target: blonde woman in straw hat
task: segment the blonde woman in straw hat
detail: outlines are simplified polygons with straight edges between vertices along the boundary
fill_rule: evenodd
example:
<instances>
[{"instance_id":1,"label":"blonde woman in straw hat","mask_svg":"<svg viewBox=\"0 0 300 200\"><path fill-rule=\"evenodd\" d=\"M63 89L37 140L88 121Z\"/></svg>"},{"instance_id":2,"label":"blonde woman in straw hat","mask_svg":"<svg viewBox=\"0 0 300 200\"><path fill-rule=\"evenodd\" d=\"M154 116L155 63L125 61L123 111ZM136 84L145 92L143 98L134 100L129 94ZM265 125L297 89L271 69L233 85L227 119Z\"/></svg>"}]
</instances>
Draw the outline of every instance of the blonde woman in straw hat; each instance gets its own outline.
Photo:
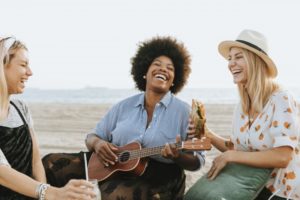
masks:
<instances>
[{"instance_id":1,"label":"blonde woman in straw hat","mask_svg":"<svg viewBox=\"0 0 300 200\"><path fill-rule=\"evenodd\" d=\"M269 199L300 199L300 168L299 147L298 110L296 102L290 93L280 87L274 80L277 75L277 70L276 66L268 54L267 42L265 37L261 33L251 30L243 30L235 41L224 41L219 44L219 52L228 62L228 68L232 75L234 83L237 85L240 98L240 102L234 111L232 133L230 139L226 139L219 136L208 128L206 130L208 135L211 139L214 146L223 153L214 159L205 179L211 180L209 184L220 181L224 177L223 174L228 172L228 165L237 164L248 167L249 171L243 174L249 174L252 169L271 169L271 174L265 177L266 181L258 191L254 191L256 198L260 200ZM186 199L202 199L198 196L206 183L203 177L201 178L202 184L191 188L187 194ZM241 190L234 191L233 187L229 195L235 196L240 196ZM236 171L234 176L239 176L241 171ZM217 200L224 196L220 193ZM246 177L241 177L241 181L245 181ZM235 184L228 181L227 185ZM253 196L248 199L255 199ZM227 187L225 183L222 187ZM211 188L212 191L217 189Z\"/></svg>"},{"instance_id":2,"label":"blonde woman in straw hat","mask_svg":"<svg viewBox=\"0 0 300 200\"><path fill-rule=\"evenodd\" d=\"M49 200L66 199L80 199L84 200L91 199L95 194L90 190L85 189L94 187L90 183L83 180L71 180L65 187L59 188L46 184L46 178L44 169L40 158L38 146L34 132L32 120L27 106L22 101L14 99L10 99L10 95L22 93L25 88L25 84L32 74L28 59L27 48L23 43L11 36L6 38L0 38L0 200L12 200L45 199Z\"/></svg>"}]
</instances>

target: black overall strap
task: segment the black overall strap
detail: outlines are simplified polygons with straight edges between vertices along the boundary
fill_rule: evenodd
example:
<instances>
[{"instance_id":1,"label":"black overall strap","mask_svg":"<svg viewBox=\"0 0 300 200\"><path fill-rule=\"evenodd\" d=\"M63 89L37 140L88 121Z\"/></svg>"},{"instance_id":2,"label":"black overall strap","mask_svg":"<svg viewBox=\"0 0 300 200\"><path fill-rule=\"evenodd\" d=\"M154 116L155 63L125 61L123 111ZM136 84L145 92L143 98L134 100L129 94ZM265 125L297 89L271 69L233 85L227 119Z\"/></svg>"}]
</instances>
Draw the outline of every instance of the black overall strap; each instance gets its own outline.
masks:
<instances>
[{"instance_id":1,"label":"black overall strap","mask_svg":"<svg viewBox=\"0 0 300 200\"><path fill-rule=\"evenodd\" d=\"M14 106L22 120L24 124L20 126L16 127L0 127L1 134L0 135L0 147L12 168L21 173L29 177L33 178L32 168L33 150L32 144L32 140L29 128L23 115L18 107L12 102L9 103ZM0 185L0 200L33 200L33 198L27 197L11 190L10 189Z\"/></svg>"},{"instance_id":2,"label":"black overall strap","mask_svg":"<svg viewBox=\"0 0 300 200\"><path fill-rule=\"evenodd\" d=\"M26 124L27 126L27 123L23 115L19 109L15 104L15 102L14 104L11 100L10 103L14 106L22 120L25 126Z\"/></svg>"}]
</instances>

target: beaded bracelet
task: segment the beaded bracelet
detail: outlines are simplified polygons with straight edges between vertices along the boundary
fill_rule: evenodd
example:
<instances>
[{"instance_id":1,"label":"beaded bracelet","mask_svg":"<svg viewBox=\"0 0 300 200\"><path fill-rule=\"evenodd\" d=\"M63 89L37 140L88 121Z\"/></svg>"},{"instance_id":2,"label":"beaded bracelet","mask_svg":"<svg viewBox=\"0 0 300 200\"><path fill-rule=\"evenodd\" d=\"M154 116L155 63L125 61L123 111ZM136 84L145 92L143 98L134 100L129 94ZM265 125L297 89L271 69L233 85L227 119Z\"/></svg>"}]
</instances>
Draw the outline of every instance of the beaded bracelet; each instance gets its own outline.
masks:
<instances>
[{"instance_id":1,"label":"beaded bracelet","mask_svg":"<svg viewBox=\"0 0 300 200\"><path fill-rule=\"evenodd\" d=\"M51 186L48 184L43 183L39 185L38 192L38 199L41 200L45 200L46 198L45 199L46 190Z\"/></svg>"}]
</instances>

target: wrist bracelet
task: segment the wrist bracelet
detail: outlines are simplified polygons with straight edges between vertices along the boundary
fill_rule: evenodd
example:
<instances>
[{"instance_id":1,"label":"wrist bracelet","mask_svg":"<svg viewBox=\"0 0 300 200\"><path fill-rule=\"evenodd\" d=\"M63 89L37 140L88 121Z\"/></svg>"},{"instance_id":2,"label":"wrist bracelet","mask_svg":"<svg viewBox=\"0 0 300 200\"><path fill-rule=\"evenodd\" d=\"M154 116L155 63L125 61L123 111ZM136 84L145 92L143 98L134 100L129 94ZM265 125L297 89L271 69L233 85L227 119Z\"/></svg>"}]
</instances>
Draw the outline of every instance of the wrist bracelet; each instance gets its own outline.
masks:
<instances>
[{"instance_id":1,"label":"wrist bracelet","mask_svg":"<svg viewBox=\"0 0 300 200\"><path fill-rule=\"evenodd\" d=\"M46 198L45 199L46 191L50 186L51 185L43 183L39 185L38 195L38 199L41 200L45 200Z\"/></svg>"},{"instance_id":2,"label":"wrist bracelet","mask_svg":"<svg viewBox=\"0 0 300 200\"><path fill-rule=\"evenodd\" d=\"M35 193L36 198L37 197L38 200L39 198L39 191L42 184L41 182L40 184L36 186Z\"/></svg>"}]
</instances>

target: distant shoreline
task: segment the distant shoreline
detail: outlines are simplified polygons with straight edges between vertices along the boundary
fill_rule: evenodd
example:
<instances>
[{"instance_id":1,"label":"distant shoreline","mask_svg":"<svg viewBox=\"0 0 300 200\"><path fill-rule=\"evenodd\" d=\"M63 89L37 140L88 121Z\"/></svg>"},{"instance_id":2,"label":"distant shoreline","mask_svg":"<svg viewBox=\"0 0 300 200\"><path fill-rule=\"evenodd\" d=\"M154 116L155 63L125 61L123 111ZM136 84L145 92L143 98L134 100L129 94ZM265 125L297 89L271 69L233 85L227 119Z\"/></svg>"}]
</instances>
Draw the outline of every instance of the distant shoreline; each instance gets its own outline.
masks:
<instances>
[{"instance_id":1,"label":"distant shoreline","mask_svg":"<svg viewBox=\"0 0 300 200\"><path fill-rule=\"evenodd\" d=\"M24 94L18 96L15 98L20 98L29 103L55 103L78 104L114 104L130 96L141 93L135 89L120 89L98 88L90 88L70 90L47 90L33 89L27 88ZM236 88L185 88L175 96L190 104L193 98L201 101L206 104L227 104L225 105L237 104L239 100L238 92ZM300 102L300 88L295 88L292 90L290 90L296 100L296 101Z\"/></svg>"},{"instance_id":2,"label":"distant shoreline","mask_svg":"<svg viewBox=\"0 0 300 200\"><path fill-rule=\"evenodd\" d=\"M92 104L114 104L130 96L138 94L140 92L134 89L119 89L97 88L90 88L74 90L50 90L30 89L25 90L24 94L18 96L17 98L21 98L29 103L69 103ZM201 88L197 89L185 89L178 93L177 97L188 103L192 101L194 98L199 100L205 103L212 103L217 104L220 102L223 104L233 104L238 102L238 97L236 89L222 88L221 89L215 88Z\"/></svg>"}]
</instances>

